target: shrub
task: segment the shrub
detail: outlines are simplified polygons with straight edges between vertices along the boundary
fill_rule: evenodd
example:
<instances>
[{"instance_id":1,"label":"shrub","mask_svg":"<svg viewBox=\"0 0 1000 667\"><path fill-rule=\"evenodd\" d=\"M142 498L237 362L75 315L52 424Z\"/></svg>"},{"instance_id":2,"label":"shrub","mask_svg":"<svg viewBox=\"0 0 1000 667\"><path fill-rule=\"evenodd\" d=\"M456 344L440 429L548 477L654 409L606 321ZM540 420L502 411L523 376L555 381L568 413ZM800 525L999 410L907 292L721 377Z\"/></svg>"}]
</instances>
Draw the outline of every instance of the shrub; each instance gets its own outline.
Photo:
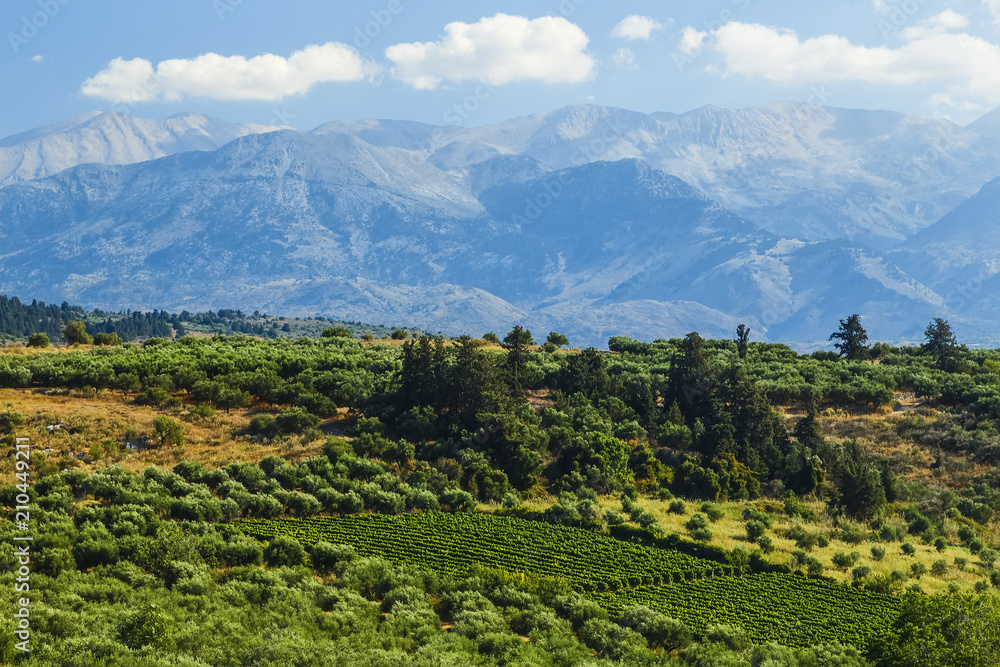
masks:
<instances>
[{"instance_id":1,"label":"shrub","mask_svg":"<svg viewBox=\"0 0 1000 667\"><path fill-rule=\"evenodd\" d=\"M25 419L21 413L17 411L5 411L0 413L0 434L10 434L16 429L24 426L26 422Z\"/></svg>"},{"instance_id":2,"label":"shrub","mask_svg":"<svg viewBox=\"0 0 1000 667\"><path fill-rule=\"evenodd\" d=\"M299 407L291 407L278 414L275 418L275 425L279 431L286 434L293 433L300 433L305 430L316 426L320 421L319 417L308 412L304 409Z\"/></svg>"},{"instance_id":3,"label":"shrub","mask_svg":"<svg viewBox=\"0 0 1000 667\"><path fill-rule=\"evenodd\" d=\"M732 651L741 652L745 651L752 645L744 630L726 625L716 625L708 627L705 633L705 640L710 643L717 643L725 646Z\"/></svg>"},{"instance_id":4,"label":"shrub","mask_svg":"<svg viewBox=\"0 0 1000 667\"><path fill-rule=\"evenodd\" d=\"M117 639L125 646L133 650L137 650L150 646L158 647L164 644L167 638L167 622L154 604L137 610L125 612L124 616L115 629Z\"/></svg>"},{"instance_id":5,"label":"shrub","mask_svg":"<svg viewBox=\"0 0 1000 667\"><path fill-rule=\"evenodd\" d=\"M345 327L340 326L338 327L330 327L324 330L321 334L321 338L351 338L352 336L351 331Z\"/></svg>"},{"instance_id":6,"label":"shrub","mask_svg":"<svg viewBox=\"0 0 1000 667\"><path fill-rule=\"evenodd\" d=\"M767 528L762 522L754 520L746 522L745 528L748 541L752 543L756 543L765 535Z\"/></svg>"},{"instance_id":7,"label":"shrub","mask_svg":"<svg viewBox=\"0 0 1000 667\"><path fill-rule=\"evenodd\" d=\"M704 503L700 508L702 512L706 514L710 521L714 523L726 516L724 510L719 506L712 503Z\"/></svg>"},{"instance_id":8,"label":"shrub","mask_svg":"<svg viewBox=\"0 0 1000 667\"><path fill-rule=\"evenodd\" d=\"M846 543L853 545L857 545L863 542L865 538L864 534L859 528L852 526L844 530L841 535L841 539Z\"/></svg>"},{"instance_id":9,"label":"shrub","mask_svg":"<svg viewBox=\"0 0 1000 667\"><path fill-rule=\"evenodd\" d=\"M817 559L813 557L808 557L806 561L807 570L810 575L818 576L823 574L825 569L822 563Z\"/></svg>"},{"instance_id":10,"label":"shrub","mask_svg":"<svg viewBox=\"0 0 1000 667\"><path fill-rule=\"evenodd\" d=\"M70 321L64 327L62 331L63 337L65 341L68 345L82 344L89 345L93 343L93 338L87 333L85 324L81 321Z\"/></svg>"},{"instance_id":11,"label":"shrub","mask_svg":"<svg viewBox=\"0 0 1000 667\"><path fill-rule=\"evenodd\" d=\"M708 542L712 540L713 536L712 531L708 528L700 528L691 532L693 539L704 542Z\"/></svg>"},{"instance_id":12,"label":"shrub","mask_svg":"<svg viewBox=\"0 0 1000 667\"><path fill-rule=\"evenodd\" d=\"M248 429L251 434L260 435L272 433L276 432L275 418L269 414L264 413L254 416L251 420Z\"/></svg>"},{"instance_id":13,"label":"shrub","mask_svg":"<svg viewBox=\"0 0 1000 667\"><path fill-rule=\"evenodd\" d=\"M617 621L621 626L633 629L643 636L652 647L663 647L667 652L686 648L692 641L692 634L685 624L662 613L643 606L631 606L624 609L621 616Z\"/></svg>"},{"instance_id":14,"label":"shrub","mask_svg":"<svg viewBox=\"0 0 1000 667\"><path fill-rule=\"evenodd\" d=\"M46 348L50 346L50 339L46 333L42 332L43 333L34 333L29 336L27 343L28 347L39 348Z\"/></svg>"},{"instance_id":15,"label":"shrub","mask_svg":"<svg viewBox=\"0 0 1000 667\"><path fill-rule=\"evenodd\" d=\"M917 550L912 543L907 542L901 545L901 549L902 553L909 556L913 556Z\"/></svg>"},{"instance_id":16,"label":"shrub","mask_svg":"<svg viewBox=\"0 0 1000 667\"><path fill-rule=\"evenodd\" d=\"M340 544L333 544L323 541L319 541L312 548L310 556L313 567L319 572L343 571L344 566L356 559L356 552L353 546Z\"/></svg>"},{"instance_id":17,"label":"shrub","mask_svg":"<svg viewBox=\"0 0 1000 667\"><path fill-rule=\"evenodd\" d=\"M882 561L885 556L885 548L879 545L872 545L871 550L872 558L876 561Z\"/></svg>"},{"instance_id":18,"label":"shrub","mask_svg":"<svg viewBox=\"0 0 1000 667\"><path fill-rule=\"evenodd\" d=\"M179 446L184 444L183 427L180 423L173 420L165 416L159 416L154 419L153 425L154 433L160 440L160 446L173 445Z\"/></svg>"},{"instance_id":19,"label":"shrub","mask_svg":"<svg viewBox=\"0 0 1000 667\"><path fill-rule=\"evenodd\" d=\"M272 567L291 566L301 565L304 561L305 557L305 551L299 541L291 537L282 535L274 538L263 550L263 557L266 563Z\"/></svg>"},{"instance_id":20,"label":"shrub","mask_svg":"<svg viewBox=\"0 0 1000 667\"><path fill-rule=\"evenodd\" d=\"M839 569L845 571L856 563L860 556L860 555L856 553L849 554L842 552L836 552L832 558L833 565Z\"/></svg>"},{"instance_id":21,"label":"shrub","mask_svg":"<svg viewBox=\"0 0 1000 667\"><path fill-rule=\"evenodd\" d=\"M967 543L974 539L977 535L975 530L968 526L963 525L959 527L958 532L958 536L963 542Z\"/></svg>"},{"instance_id":22,"label":"shrub","mask_svg":"<svg viewBox=\"0 0 1000 667\"><path fill-rule=\"evenodd\" d=\"M93 344L97 346L115 346L119 345L123 342L117 333L105 333L101 332L94 335L93 338Z\"/></svg>"},{"instance_id":23,"label":"shrub","mask_svg":"<svg viewBox=\"0 0 1000 667\"><path fill-rule=\"evenodd\" d=\"M692 532L699 529L704 529L708 528L709 524L708 518L703 513L695 513L685 524L686 529Z\"/></svg>"},{"instance_id":24,"label":"shrub","mask_svg":"<svg viewBox=\"0 0 1000 667\"><path fill-rule=\"evenodd\" d=\"M686 505L683 500L676 499L671 501L668 508L668 512L676 514L686 514Z\"/></svg>"},{"instance_id":25,"label":"shrub","mask_svg":"<svg viewBox=\"0 0 1000 667\"><path fill-rule=\"evenodd\" d=\"M244 540L227 543L223 548L221 555L224 562L232 567L249 566L261 565L263 558L263 548L259 543L253 540Z\"/></svg>"}]
</instances>

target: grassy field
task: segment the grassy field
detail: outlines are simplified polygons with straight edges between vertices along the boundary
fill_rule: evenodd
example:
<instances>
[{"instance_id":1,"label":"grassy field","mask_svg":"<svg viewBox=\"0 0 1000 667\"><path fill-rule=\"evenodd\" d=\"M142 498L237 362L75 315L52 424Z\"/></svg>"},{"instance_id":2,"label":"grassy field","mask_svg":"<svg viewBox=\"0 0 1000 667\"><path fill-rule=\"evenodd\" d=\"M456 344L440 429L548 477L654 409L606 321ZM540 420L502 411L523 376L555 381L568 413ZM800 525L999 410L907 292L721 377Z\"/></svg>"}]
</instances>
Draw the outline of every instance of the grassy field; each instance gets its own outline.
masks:
<instances>
[{"instance_id":1,"label":"grassy field","mask_svg":"<svg viewBox=\"0 0 1000 667\"><path fill-rule=\"evenodd\" d=\"M234 461L256 461L273 453L295 462L322 452L323 439L292 436L263 439L250 436L245 432L255 409L217 411L213 416L205 418L193 416L187 404L167 411L133 404L130 397L104 390L95 392L55 390L51 391L0 389L0 411L17 411L23 415L27 423L20 433L31 439L36 453L52 450L42 456L59 469L78 469L88 472L113 464L135 471L154 465L169 469L185 459L202 461L210 468L220 467ZM165 414L182 423L184 431L184 445L159 447L153 434L153 419ZM338 430L338 422L346 420L347 414L340 413L335 417L321 424L320 429ZM12 473L13 458L8 457L0 461L0 475ZM131 451L125 446L128 441L138 446L138 451Z\"/></svg>"},{"instance_id":2,"label":"grassy field","mask_svg":"<svg viewBox=\"0 0 1000 667\"><path fill-rule=\"evenodd\" d=\"M905 573L904 588L916 583L927 593L947 592L949 584L956 584L963 590L972 591L975 583L989 577L989 572L967 548L957 545L957 524L947 520L946 527L953 544L940 553L933 546L922 544L918 536L908 536L902 541L890 542L870 539L872 530L862 524L841 519L836 526L825 510L825 503L819 500L804 503L816 516L816 521L806 521L784 515L781 501L765 500L712 503L724 512L722 518L711 524L713 536L710 544L732 550L737 547L753 550L759 548L747 539L743 511L751 507L768 511L773 526L767 533L776 549L765 557L772 562L794 565L792 553L798 549L795 541L786 535L793 526L800 526L809 533L824 535L830 542L824 547L817 545L806 552L825 566L824 576L846 583L852 580L851 568L864 565L870 567L873 574L891 574L896 571ZM641 496L634 504L653 514L664 532L691 537L684 525L702 506L702 501L685 501L685 514L669 512L670 502ZM838 552L861 554L856 564L845 570L837 569L833 564L833 556ZM869 538L858 544L851 544L840 539L843 529L857 527ZM599 497L599 506L624 514L620 498L616 496ZM555 503L554 497L532 499L524 504L530 509L543 510ZM932 575L931 570L934 562L945 560L949 568L943 576ZM922 562L927 571L918 579L911 576L911 565ZM874 545L884 547L885 554L881 561L874 559L871 549ZM911 556L902 552L902 543L912 543L916 552ZM901 519L890 519L887 523L906 529ZM967 563L962 570L955 563L955 558L966 559ZM482 504L481 510L489 511L492 507Z\"/></svg>"}]
</instances>

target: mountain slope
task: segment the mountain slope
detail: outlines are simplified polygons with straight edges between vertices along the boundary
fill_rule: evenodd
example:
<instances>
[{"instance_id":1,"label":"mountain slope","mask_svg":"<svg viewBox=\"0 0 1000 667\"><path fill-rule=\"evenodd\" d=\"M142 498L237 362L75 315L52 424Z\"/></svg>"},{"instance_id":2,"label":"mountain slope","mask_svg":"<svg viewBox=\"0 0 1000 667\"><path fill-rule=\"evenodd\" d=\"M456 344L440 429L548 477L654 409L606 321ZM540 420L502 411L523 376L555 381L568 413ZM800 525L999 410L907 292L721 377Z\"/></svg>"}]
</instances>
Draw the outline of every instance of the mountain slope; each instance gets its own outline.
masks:
<instances>
[{"instance_id":1,"label":"mountain slope","mask_svg":"<svg viewBox=\"0 0 1000 667\"><path fill-rule=\"evenodd\" d=\"M214 150L241 136L273 131L281 128L258 125L228 123L197 114L180 114L164 119L142 119L115 112L95 112L0 140L0 187L23 181L46 177L67 168L86 163L113 165L138 163L181 152Z\"/></svg>"},{"instance_id":2,"label":"mountain slope","mask_svg":"<svg viewBox=\"0 0 1000 667\"><path fill-rule=\"evenodd\" d=\"M934 288L945 297L952 307L968 314L979 322L979 326L992 332L992 336L1000 336L1000 306L995 297L1000 289L1000 190L1000 177L987 184L974 196L930 227L917 234L892 255L892 260L905 267L908 272Z\"/></svg>"},{"instance_id":3,"label":"mountain slope","mask_svg":"<svg viewBox=\"0 0 1000 667\"><path fill-rule=\"evenodd\" d=\"M438 129L386 120L335 124L338 132L350 133L383 146L391 145L435 156L437 165L458 171L498 155L524 155L555 169L595 162L637 158L684 180L733 211L772 232L805 240L846 239L892 245L936 221L1000 173L1000 135L962 128L949 121L888 112L839 109L799 103L778 103L756 108L730 111L710 106L683 114L661 113L647 114L585 104L483 127ZM439 151L454 153L460 145L462 158L442 162Z\"/></svg>"},{"instance_id":4,"label":"mountain slope","mask_svg":"<svg viewBox=\"0 0 1000 667\"><path fill-rule=\"evenodd\" d=\"M831 252L820 245L783 240L734 215L685 182L636 159L590 163L557 170L524 156L497 156L457 171L445 170L402 148L374 146L350 134L283 131L242 137L215 151L184 153L134 165L80 165L50 177L0 188L0 288L52 300L67 299L102 308L161 308L197 310L223 306L300 315L329 314L345 319L398 323L451 332L498 330L519 322L540 331L559 329L581 344L604 344L609 336L670 337L695 329L712 336L728 335L740 320L749 323L759 335L783 326L789 335L806 336L817 321L835 322L843 305L832 292L871 293L872 277L861 260L841 262L841 275L828 284L814 280L812 264L822 265ZM912 311L933 296L920 286L895 289L881 289L894 306L886 312Z\"/></svg>"}]
</instances>

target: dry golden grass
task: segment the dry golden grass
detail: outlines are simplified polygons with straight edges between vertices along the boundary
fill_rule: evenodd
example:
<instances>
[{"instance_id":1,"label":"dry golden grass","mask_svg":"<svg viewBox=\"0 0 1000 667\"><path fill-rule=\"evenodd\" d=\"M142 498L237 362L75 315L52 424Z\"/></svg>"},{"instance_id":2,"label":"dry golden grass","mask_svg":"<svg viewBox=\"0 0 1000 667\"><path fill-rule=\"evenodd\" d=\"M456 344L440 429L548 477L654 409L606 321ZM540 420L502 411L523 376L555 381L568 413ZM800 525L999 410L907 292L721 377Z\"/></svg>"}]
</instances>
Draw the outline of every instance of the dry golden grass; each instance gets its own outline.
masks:
<instances>
[{"instance_id":1,"label":"dry golden grass","mask_svg":"<svg viewBox=\"0 0 1000 667\"><path fill-rule=\"evenodd\" d=\"M96 346L81 345L67 346L50 346L46 348L28 347L19 342L11 342L4 345L0 345L0 355L15 355L62 354L72 352L90 351Z\"/></svg>"},{"instance_id":2,"label":"dry golden grass","mask_svg":"<svg viewBox=\"0 0 1000 667\"><path fill-rule=\"evenodd\" d=\"M118 465L137 472L150 464L170 469L183 459L200 461L210 468L220 467L234 461L256 461L273 453L294 462L321 453L323 440L305 441L296 435L264 440L244 435L250 420L256 411L251 409L234 410L229 414L220 411L208 418L197 418L189 412L189 406L166 410L132 404L130 398L104 390L88 397L75 392L67 394L28 390L1 389L0 394L0 411L13 410L21 413L28 423L17 434L31 438L34 452L52 451L44 457L62 468L73 468L89 472L111 465ZM185 443L181 446L159 447L153 431L153 419L164 414L182 423ZM326 430L336 430L338 423L346 420L348 415L341 413L319 426ZM13 473L11 460L0 461L0 474L5 481ZM124 446L129 441L140 445L139 452L129 452ZM59 424L63 427L48 431L47 426Z\"/></svg>"}]
</instances>

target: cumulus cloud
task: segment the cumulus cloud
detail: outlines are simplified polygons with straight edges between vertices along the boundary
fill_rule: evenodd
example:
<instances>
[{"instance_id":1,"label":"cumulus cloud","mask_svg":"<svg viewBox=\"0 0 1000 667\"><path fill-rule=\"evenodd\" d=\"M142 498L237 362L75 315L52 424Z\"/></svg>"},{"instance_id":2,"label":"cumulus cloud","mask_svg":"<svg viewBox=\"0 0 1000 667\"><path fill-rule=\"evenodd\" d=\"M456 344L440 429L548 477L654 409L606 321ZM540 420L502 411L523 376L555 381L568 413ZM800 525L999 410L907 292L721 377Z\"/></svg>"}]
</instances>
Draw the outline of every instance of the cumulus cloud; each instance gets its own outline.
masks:
<instances>
[{"instance_id":1,"label":"cumulus cloud","mask_svg":"<svg viewBox=\"0 0 1000 667\"><path fill-rule=\"evenodd\" d=\"M191 97L225 100L260 100L273 101L306 92L318 83L359 81L371 75L374 67L363 60L356 50L345 44L332 42L321 45L311 45L293 53L287 58L272 54L264 54L249 58L208 53L189 59L164 60L156 65L142 58L128 60L117 58L111 61L106 68L84 82L81 91L85 95L107 99L116 103L142 103L157 100L178 101Z\"/></svg>"},{"instance_id":2,"label":"cumulus cloud","mask_svg":"<svg viewBox=\"0 0 1000 667\"><path fill-rule=\"evenodd\" d=\"M660 22L652 18L639 15L630 15L617 24L612 30L611 36L631 40L650 40L654 31L662 30L663 26Z\"/></svg>"},{"instance_id":3,"label":"cumulus cloud","mask_svg":"<svg viewBox=\"0 0 1000 667\"><path fill-rule=\"evenodd\" d=\"M897 47L868 47L855 44L839 35L826 35L802 40L795 32L762 25L733 22L726 24L704 37L705 47L722 55L725 63L724 74L767 80L778 83L854 82L893 86L937 84L943 87L938 91L954 99L973 98L1000 104L1000 47L983 39L966 34L948 32L945 28L961 24L960 15L944 12L921 25L901 32L904 43Z\"/></svg>"},{"instance_id":4,"label":"cumulus cloud","mask_svg":"<svg viewBox=\"0 0 1000 667\"><path fill-rule=\"evenodd\" d=\"M42 62L44 58L44 56L40 55L34 55L36 56L32 56L31 61L34 62Z\"/></svg>"},{"instance_id":5,"label":"cumulus cloud","mask_svg":"<svg viewBox=\"0 0 1000 667\"><path fill-rule=\"evenodd\" d=\"M585 51L590 39L579 27L562 17L544 17L533 19L499 13L474 23L454 22L445 26L443 37L437 41L395 44L386 49L385 55L393 63L392 72L394 77L418 89L432 90L445 81L488 80L493 86L530 80L550 83L577 83L592 79L596 61Z\"/></svg>"}]
</instances>

